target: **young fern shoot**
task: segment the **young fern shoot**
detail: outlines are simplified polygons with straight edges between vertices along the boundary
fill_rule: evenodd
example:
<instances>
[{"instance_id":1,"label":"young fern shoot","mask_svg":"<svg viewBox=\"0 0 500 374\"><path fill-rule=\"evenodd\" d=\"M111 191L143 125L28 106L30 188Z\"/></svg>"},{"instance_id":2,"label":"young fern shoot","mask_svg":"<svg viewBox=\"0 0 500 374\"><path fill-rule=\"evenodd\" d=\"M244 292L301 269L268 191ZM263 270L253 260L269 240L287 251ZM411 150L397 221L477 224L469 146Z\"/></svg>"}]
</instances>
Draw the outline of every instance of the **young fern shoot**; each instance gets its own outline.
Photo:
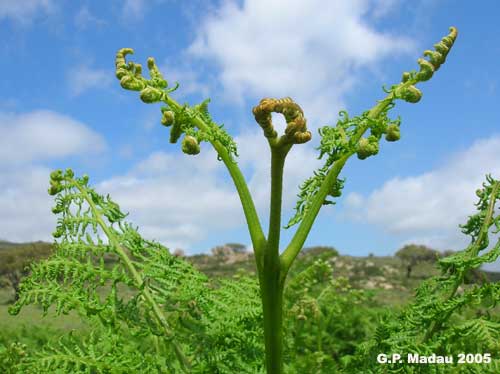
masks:
<instances>
[{"instance_id":1,"label":"young fern shoot","mask_svg":"<svg viewBox=\"0 0 500 374\"><path fill-rule=\"evenodd\" d=\"M233 180L242 204L254 250L259 279L263 309L266 356L266 367L269 374L283 372L283 340L282 336L283 294L286 277L290 268L301 249L322 206L333 203L328 197L340 197L344 182L339 175L349 158L355 154L362 160L378 153L380 139L384 134L387 141L397 141L400 137L400 120L389 120L388 113L398 99L417 104L423 95L415 85L430 79L444 62L457 36L457 30L451 26L450 33L435 45L433 50L427 50L423 53L428 59L418 58L419 71L404 72L401 82L383 90L388 94L371 109L358 116L350 118L345 111L340 112L341 117L335 126L325 126L320 129L320 158L326 157L324 166L301 185L295 216L289 221L286 227L298 226L293 238L280 255L280 242L283 172L286 156L293 146L311 140L302 108L290 98L278 99L264 98L253 110L256 122L260 125L269 144L271 155L271 191L268 235L264 235L250 192L235 159L237 155L235 143L224 129L213 122L207 110L208 100L196 106L180 105L170 95L179 85L170 88L156 66L153 58L148 58L149 79L143 78L141 64L125 61L126 55L133 53L133 49L125 48L118 51L116 58L116 75L122 87L129 90L140 91L140 99L146 103L163 102L161 124L171 127L170 140L173 144L183 135L182 152L192 155L200 153L200 143L204 141L212 144L220 159L224 162ZM272 112L283 114L287 124L284 134L280 137L272 125ZM369 129L370 135L364 135Z\"/></svg>"},{"instance_id":2,"label":"young fern shoot","mask_svg":"<svg viewBox=\"0 0 500 374\"><path fill-rule=\"evenodd\" d=\"M142 65L132 62L126 62L126 56L133 53L132 48L123 48L117 52L115 61L116 71L116 76L120 81L121 86L127 90L140 91L140 97L143 102L148 103L162 102L166 105L161 108L162 114L161 123L165 126L170 128L170 142L175 144L184 133L181 150L185 153L193 156L201 151L200 142L205 141L211 143L218 155L218 159L223 161L229 172L239 195L249 230L254 250L259 256L265 244L265 237L253 201L242 173L235 161L237 154L236 146L232 138L223 128L212 121L208 112L209 98L198 105L190 106L186 104L182 105L175 101L169 94L178 88L178 84L171 88L167 88L168 84L159 71L153 58L148 59L148 67L150 74L149 80L142 76Z\"/></svg>"},{"instance_id":3,"label":"young fern shoot","mask_svg":"<svg viewBox=\"0 0 500 374\"><path fill-rule=\"evenodd\" d=\"M102 196L89 186L87 176L76 177L71 169L51 172L49 193L57 200L52 212L58 215L54 254L46 260L32 265L30 275L21 282L19 298L9 311L15 315L27 304L41 304L45 313L54 305L56 314L75 312L94 325L95 331L80 342L72 335L33 355L25 355L23 345L12 345L8 352L0 350L0 370L6 357L15 361L14 370L27 373L79 372L211 373L257 373L280 374L284 372L283 324L284 304L301 321L305 320L305 310L310 307L320 327L335 318L320 311L320 304L334 300L338 310L348 310L351 298L342 299L343 280L333 280L330 264L319 260L287 285L287 292L300 300L294 307L284 301L287 277L322 207L334 204L341 195L346 180L339 176L348 160L355 154L361 161L379 153L382 136L389 142L400 140L400 118L390 119L389 112L399 100L417 104L423 95L416 85L429 80L445 61L457 37L457 30L451 26L449 33L417 60L419 69L403 73L401 81L384 90L386 95L370 109L357 116L341 111L335 125L320 127L319 157L325 163L301 184L294 216L282 225L283 174L286 158L292 148L311 140L304 111L292 98L264 98L251 111L262 130L271 152L269 225L265 233L246 182L237 162L237 146L224 127L213 121L208 110L209 98L197 105L179 104L172 96L180 84L170 87L151 56L147 61L149 78L144 77L141 64L125 60L134 52L129 48L119 49L115 58L116 76L125 90L137 91L144 104L161 104L161 124L170 130L169 141L180 144L181 152L193 156L201 153L203 143L209 143L227 169L239 196L254 251L258 278L241 277L237 280L220 280L215 288L205 276L156 242L143 239L132 225L125 221L126 215L109 196ZM490 349L498 349L500 321L481 316L464 322L454 319L458 310L477 301L492 309L500 298L500 286L490 283L462 289L468 272L500 257L500 240L488 252L490 233L500 233L500 216L496 207L500 199L500 181L489 177L479 192L478 213L470 217L462 231L473 238L466 250L440 260L441 275L423 283L417 292L416 302L404 311L398 320L382 323L372 341L358 349L357 356L345 357L343 365L354 372L402 371L397 366L373 367L371 358L382 346L386 352L434 352L450 350L459 336L472 336L487 343ZM319 278L329 279L329 286L312 298L305 291ZM284 133L279 135L272 122L272 113L282 114L286 122ZM296 229L290 242L282 246L280 234L282 229ZM315 357L319 368L325 356L321 336L316 336L319 356Z\"/></svg>"},{"instance_id":4,"label":"young fern shoot","mask_svg":"<svg viewBox=\"0 0 500 374\"><path fill-rule=\"evenodd\" d=\"M411 103L418 103L422 96L421 91L414 86L418 83L429 80L445 61L448 53L452 47L457 36L457 29L451 26L450 33L434 46L435 51L427 50L423 52L429 59L420 58L416 61L420 67L419 71L403 72L401 83L392 85L390 89L383 89L388 94L377 105L359 116L350 119L346 111L340 111L340 118L335 126L324 126L319 131L321 138L319 149L320 153L319 158L326 156L325 164L300 186L299 199L295 208L296 214L290 220L286 228L299 224L294 236L282 256L285 269L289 269L295 258L302 247L318 213L323 205L334 204L327 197L340 197L345 180L338 177L348 159L355 153L359 159L363 160L378 153L380 139L384 134L387 141L392 142L400 139L400 118L393 120L388 118L388 111L395 106L395 101L399 99ZM363 137L369 129L371 135Z\"/></svg>"}]
</instances>

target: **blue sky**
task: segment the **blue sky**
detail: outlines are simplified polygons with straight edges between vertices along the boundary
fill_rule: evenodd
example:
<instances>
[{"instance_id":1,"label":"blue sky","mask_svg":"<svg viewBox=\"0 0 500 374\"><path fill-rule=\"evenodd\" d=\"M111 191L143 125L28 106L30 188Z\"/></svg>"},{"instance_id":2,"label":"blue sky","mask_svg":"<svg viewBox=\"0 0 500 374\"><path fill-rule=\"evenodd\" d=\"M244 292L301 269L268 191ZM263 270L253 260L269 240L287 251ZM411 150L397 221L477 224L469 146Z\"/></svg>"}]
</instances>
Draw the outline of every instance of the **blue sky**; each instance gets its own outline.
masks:
<instances>
[{"instance_id":1,"label":"blue sky","mask_svg":"<svg viewBox=\"0 0 500 374\"><path fill-rule=\"evenodd\" d=\"M306 245L331 245L350 255L388 255L410 241L441 249L461 249L467 240L457 228L473 210L474 192L488 172L500 179L500 32L497 20L500 8L496 1L473 2L368 0L344 1L208 1L114 0L110 1L4 0L0 2L0 51L2 76L0 88L0 237L11 241L48 240L56 222L50 213L51 197L46 194L50 169L71 167L79 174L88 173L99 192L110 193L146 237L159 240L172 249L183 248L189 253L201 252L228 241L250 244L238 200L224 167L206 143L197 157L181 154L179 145L168 144L168 130L161 126L159 106L142 104L135 92L124 91L114 76L114 55L122 47L135 48L134 61L144 64L153 55L168 81L181 83L174 96L179 102L197 103L210 96L212 117L238 139L241 166L265 224L267 215L269 157L265 140L250 111L263 97L292 97L303 107L314 141L293 148L285 170L284 220L291 216L298 185L320 164L315 160L319 126L335 123L340 108L356 116L383 97L382 86L399 82L402 72L417 68L416 59L448 32L448 26L457 26L460 35L446 62L430 81L419 86L424 96L419 104L398 103L391 113L402 117L402 140L396 143L382 143L380 154L363 161L352 158L345 167L346 187L338 205L323 208ZM282 237L285 244L293 229Z\"/></svg>"}]
</instances>

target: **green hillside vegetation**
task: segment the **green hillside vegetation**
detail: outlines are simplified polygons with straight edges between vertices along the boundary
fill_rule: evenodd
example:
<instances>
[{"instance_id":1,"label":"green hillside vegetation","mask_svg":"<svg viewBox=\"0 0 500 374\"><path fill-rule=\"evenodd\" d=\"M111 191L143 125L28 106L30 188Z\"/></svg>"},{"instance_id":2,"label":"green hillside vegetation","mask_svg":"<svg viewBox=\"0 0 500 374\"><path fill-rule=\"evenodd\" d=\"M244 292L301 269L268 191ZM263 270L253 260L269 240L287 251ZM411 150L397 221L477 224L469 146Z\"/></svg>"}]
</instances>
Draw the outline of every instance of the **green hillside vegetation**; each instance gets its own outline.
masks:
<instances>
[{"instance_id":1,"label":"green hillside vegetation","mask_svg":"<svg viewBox=\"0 0 500 374\"><path fill-rule=\"evenodd\" d=\"M4 240L0 240L0 251L5 250L9 250L14 249L16 248L21 250L23 249L43 246L50 245L50 243L46 243L42 241L29 242L17 243Z\"/></svg>"},{"instance_id":2,"label":"green hillside vegetation","mask_svg":"<svg viewBox=\"0 0 500 374\"><path fill-rule=\"evenodd\" d=\"M379 320L390 313L396 313L415 297L414 290L425 280L439 274L436 264L426 259L416 260L409 279L405 261L395 256L378 257L372 255L361 257L342 255L333 247L306 247L292 268L286 300L287 322L285 328L287 339L286 344L287 350L297 356L294 372L309 372L310 368L318 368L313 372L326 373L336 370L340 357L348 358L356 354L356 348L360 341L368 341L374 334ZM49 309L47 316L43 317L41 307L34 305L26 305L17 317L8 315L7 308L15 298L15 292L9 282L6 270L19 274L27 274L26 265L47 257L51 250L51 244L42 242L17 244L4 242L0 258L3 280L0 290L0 368L10 366L8 362L2 362L2 346L10 347L9 360L18 353L22 355L27 346L32 352L54 342L54 338L72 330L75 339L88 339L96 327L82 321L74 311L55 317L53 307ZM242 246L231 243L216 247L208 254L184 256L182 251L176 251L176 257L182 257L207 276L215 288L225 279L243 278L247 274L255 275L256 271L253 254ZM470 279L471 283L498 279L500 274L478 271ZM333 311L345 317L341 320L331 318ZM108 259L105 266L110 269L114 266L114 260ZM100 291L104 297L109 290L107 286ZM122 287L121 291L126 295L128 291ZM474 313L482 314L481 308ZM16 346L11 342L19 342Z\"/></svg>"},{"instance_id":3,"label":"green hillside vegetation","mask_svg":"<svg viewBox=\"0 0 500 374\"><path fill-rule=\"evenodd\" d=\"M19 285L22 278L23 277L29 274L29 267L31 263L47 258L51 254L52 245L49 243L45 243L40 241L28 243L12 243L5 241L0 241L0 287L5 288L11 288L13 293L12 298L17 301L19 290Z\"/></svg>"},{"instance_id":4,"label":"green hillside vegetation","mask_svg":"<svg viewBox=\"0 0 500 374\"><path fill-rule=\"evenodd\" d=\"M411 296L413 291L423 280L439 274L439 270L434 261L424 257L420 259L413 260L411 276L408 278L406 258L400 254L414 247L420 250L424 249L434 254L435 259L454 252L443 253L424 246L409 245L404 247L397 251L395 256L374 256L358 257L340 254L334 247L320 246L305 248L299 255L299 259L291 270L291 275L298 274L318 260L324 260L332 266L333 278L346 278L351 286L356 289L373 290L375 294L381 293L384 297L379 299L384 304L403 304ZM15 299L15 289L12 284L12 279L18 280L29 273L29 266L32 262L47 258L52 251L52 244L40 241L24 243L14 243L0 240L0 303L3 307ZM256 275L255 261L253 253L247 250L244 245L236 243L229 243L213 248L209 254L197 254L189 256L185 256L183 251L177 251L176 255L183 258L210 278L215 280L219 278L230 278L244 274L251 275ZM475 271L468 275L469 283L480 283L486 281L494 282L500 280L500 272ZM107 267L111 268L116 260L110 257L107 261ZM3 313L1 321L7 317ZM392 294L389 298L385 297Z\"/></svg>"}]
</instances>

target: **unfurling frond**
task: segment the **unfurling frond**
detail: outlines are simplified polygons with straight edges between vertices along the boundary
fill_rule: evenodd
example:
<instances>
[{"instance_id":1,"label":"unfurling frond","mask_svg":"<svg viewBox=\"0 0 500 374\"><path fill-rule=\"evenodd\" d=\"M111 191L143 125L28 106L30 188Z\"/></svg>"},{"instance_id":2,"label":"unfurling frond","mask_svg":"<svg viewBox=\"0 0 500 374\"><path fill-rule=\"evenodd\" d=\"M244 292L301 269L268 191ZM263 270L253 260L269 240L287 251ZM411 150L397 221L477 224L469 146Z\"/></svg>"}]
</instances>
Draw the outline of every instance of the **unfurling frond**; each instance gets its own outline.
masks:
<instances>
[{"instance_id":1,"label":"unfurling frond","mask_svg":"<svg viewBox=\"0 0 500 374\"><path fill-rule=\"evenodd\" d=\"M253 112L256 122L262 127L265 137L269 139L275 139L278 135L273 126L271 114L273 112L283 114L287 124L284 135L281 138L283 144L299 144L307 142L311 139L311 133L307 129L304 114L300 106L294 102L290 97L281 99L265 98L261 100L259 104L253 108Z\"/></svg>"},{"instance_id":2,"label":"unfurling frond","mask_svg":"<svg viewBox=\"0 0 500 374\"><path fill-rule=\"evenodd\" d=\"M422 96L421 91L416 88L415 84L430 79L443 63L457 36L457 30L451 26L449 35L445 36L439 43L435 45L436 51L425 50L424 54L430 60L418 59L420 72L413 71L404 73L401 82L384 91L389 95L379 102L378 109L364 112L361 116L349 118L347 111L341 111L336 126L325 126L319 129L321 140L319 148L321 157L326 156L325 164L300 186L299 198L295 208L295 214L290 220L285 228L288 228L300 222L305 215L318 192L325 181L327 173L338 160L345 160L355 153L359 159L363 160L378 153L380 139L385 133L385 139L390 142L400 140L400 119L390 120L387 112L395 106L395 100L400 99L412 103L418 102ZM338 178L334 185L338 186L345 181ZM267 125L271 121L264 117L261 121ZM370 128L370 135L366 137L362 136ZM325 200L325 205L333 202ZM336 197L332 192L327 195ZM333 189L338 192L338 188Z\"/></svg>"},{"instance_id":3,"label":"unfurling frond","mask_svg":"<svg viewBox=\"0 0 500 374\"><path fill-rule=\"evenodd\" d=\"M149 57L147 63L151 79L147 79L142 76L142 65L132 62L126 62L126 55L134 52L129 48L122 48L117 53L115 62L116 70L116 76L120 81L121 86L126 90L140 91L140 97L143 102L148 103L162 102L167 105L161 108L162 113L161 124L171 128L170 135L170 142L175 144L184 133L185 137L181 148L184 153L194 156L200 152L200 143L204 141L220 143L226 150L230 157L238 157L237 148L234 141L221 125L216 124L211 118L208 109L209 98L198 105L190 106L186 104L180 105L171 98L170 94L180 86L177 82L173 88L168 88L168 84L159 70L153 58Z\"/></svg>"}]
</instances>

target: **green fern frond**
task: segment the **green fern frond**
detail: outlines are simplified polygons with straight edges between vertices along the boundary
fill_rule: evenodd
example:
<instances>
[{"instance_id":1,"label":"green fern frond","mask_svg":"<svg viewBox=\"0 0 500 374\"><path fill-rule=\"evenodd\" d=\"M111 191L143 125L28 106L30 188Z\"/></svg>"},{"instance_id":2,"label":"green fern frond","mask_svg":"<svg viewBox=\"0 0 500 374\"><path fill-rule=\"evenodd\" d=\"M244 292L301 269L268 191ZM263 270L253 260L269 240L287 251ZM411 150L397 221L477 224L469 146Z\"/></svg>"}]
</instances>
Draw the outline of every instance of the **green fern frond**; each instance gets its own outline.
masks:
<instances>
[{"instance_id":1,"label":"green fern frond","mask_svg":"<svg viewBox=\"0 0 500 374\"><path fill-rule=\"evenodd\" d=\"M404 355L408 352L417 352L427 356L432 353L457 356L457 352L492 353L492 360L491 364L473 364L451 365L441 368L443 373L496 373L500 361L493 353L499 350L500 321L495 313L495 309L500 301L500 283L484 282L479 285L464 285L464 277L470 270L478 268L483 264L494 261L499 257L500 240L486 252L481 254L493 237L498 234L498 209L494 208L500 200L500 181L487 176L482 189L477 191L479 201L476 205L478 211L462 227L464 233L470 235L472 239L471 244L461 251L439 260L441 274L425 281L417 288L414 302L399 313L382 321L371 341L360 347L357 354L351 359L349 368L363 368L363 372L380 372L380 366L367 365L367 357L372 357L375 363L376 354L383 352L396 352ZM429 373L434 369L429 365L415 367L391 364L383 366L386 373L404 372ZM475 313L481 317L466 318L467 313Z\"/></svg>"},{"instance_id":2,"label":"green fern frond","mask_svg":"<svg viewBox=\"0 0 500 374\"><path fill-rule=\"evenodd\" d=\"M116 76L120 81L121 86L127 90L140 91L140 97L143 102L150 103L162 102L166 105L161 108L162 115L161 122L164 126L171 127L170 136L170 143L176 143L184 133L181 150L185 153L193 156L200 152L200 142L205 141L223 146L232 159L238 156L237 147L233 139L225 130L222 125L216 124L212 119L208 110L209 99L204 100L201 104L190 106L188 104L180 105L171 98L170 94L178 88L178 83L172 88L168 88L168 84L159 71L153 58L148 58L148 65L151 79L147 79L142 76L142 65L132 62L126 63L126 56L134 51L129 48L122 48L117 53L115 62L116 70ZM220 154L217 159L221 160Z\"/></svg>"},{"instance_id":3,"label":"green fern frond","mask_svg":"<svg viewBox=\"0 0 500 374\"><path fill-rule=\"evenodd\" d=\"M166 248L157 243L143 239L131 225L123 221L126 216L109 196L102 196L88 186L88 177L76 178L71 170L59 171L52 172L50 193L56 195L55 213L59 215L56 233L55 254L47 260L33 266L31 275L22 282L20 299L9 309L12 314L17 314L24 305L31 303L41 304L46 313L51 305L56 305L56 314L67 313L74 309L82 316L97 316L102 325L107 328L116 329L120 328L120 321L124 321L137 336L158 335L169 340L178 359L186 366L186 360L176 342L172 340L174 333L166 317L167 313L180 314L183 309L178 307L172 312L173 305L183 305L196 296L205 285L206 278L194 270L191 265L171 255ZM118 288L129 290L129 294L121 293Z\"/></svg>"},{"instance_id":4,"label":"green fern frond","mask_svg":"<svg viewBox=\"0 0 500 374\"><path fill-rule=\"evenodd\" d=\"M104 330L97 333L91 333L87 338L76 337L73 333L64 336L55 343L45 346L41 351L35 352L28 359L17 365L16 369L23 373L32 374L67 373L128 373L132 372L151 373L167 373L172 372L161 358L143 349L149 345L140 344L144 341L126 339L121 335L108 333Z\"/></svg>"},{"instance_id":5,"label":"green fern frond","mask_svg":"<svg viewBox=\"0 0 500 374\"><path fill-rule=\"evenodd\" d=\"M88 177L76 178L71 170L59 171L51 173L50 192L55 195L56 204L54 211L59 217L55 237L55 252L51 257L33 266L31 274L22 281L20 299L9 309L15 315L27 304L41 304L46 314L54 305L56 314L65 314L74 310L85 320L95 325L96 330L124 337L124 329L137 340L159 338L165 348L161 356L163 370L168 367L176 368L165 372L187 371L194 373L216 372L225 373L244 372L253 373L262 369L263 342L262 315L258 282L246 276L236 280L222 280L214 287L206 276L182 259L174 256L160 243L144 239L133 225L124 221L126 215L109 196L102 196L88 185ZM101 351L108 338L92 337L85 341L66 339L42 352L33 366L63 372L122 372L119 365L93 353ZM129 357L133 361L122 360L124 367L133 368L145 361L150 353L139 351Z\"/></svg>"},{"instance_id":6,"label":"green fern frond","mask_svg":"<svg viewBox=\"0 0 500 374\"><path fill-rule=\"evenodd\" d=\"M388 111L395 106L395 101L399 99L412 103L418 102L423 94L414 86L418 83L430 79L443 63L457 36L457 30L452 27L449 34L435 45L436 51L425 51L424 55L430 60L421 59L417 61L420 66L420 71L405 72L400 83L384 90L388 95L380 102L385 104L382 110L377 112L367 111L361 115L350 118L346 111L341 111L336 126L325 126L319 129L321 139L319 148L320 152L319 158L326 156L324 165L316 171L314 175L301 184L294 215L289 221L285 228L289 228L302 220L308 210L326 178L328 172L334 163L347 158L352 154L357 153L358 158L362 160L378 153L380 138L385 134L386 141L396 141L400 139L400 117L392 121L388 116ZM337 179L333 188L329 191L327 196L339 197L345 180ZM370 135L366 138L361 136L370 128ZM325 199L324 204L333 204L333 202Z\"/></svg>"},{"instance_id":7,"label":"green fern frond","mask_svg":"<svg viewBox=\"0 0 500 374\"><path fill-rule=\"evenodd\" d=\"M468 320L459 325L452 328L453 333L460 339L464 339L470 342L480 342L488 352L498 352L500 349L500 322L493 321L483 318L477 318Z\"/></svg>"}]
</instances>

